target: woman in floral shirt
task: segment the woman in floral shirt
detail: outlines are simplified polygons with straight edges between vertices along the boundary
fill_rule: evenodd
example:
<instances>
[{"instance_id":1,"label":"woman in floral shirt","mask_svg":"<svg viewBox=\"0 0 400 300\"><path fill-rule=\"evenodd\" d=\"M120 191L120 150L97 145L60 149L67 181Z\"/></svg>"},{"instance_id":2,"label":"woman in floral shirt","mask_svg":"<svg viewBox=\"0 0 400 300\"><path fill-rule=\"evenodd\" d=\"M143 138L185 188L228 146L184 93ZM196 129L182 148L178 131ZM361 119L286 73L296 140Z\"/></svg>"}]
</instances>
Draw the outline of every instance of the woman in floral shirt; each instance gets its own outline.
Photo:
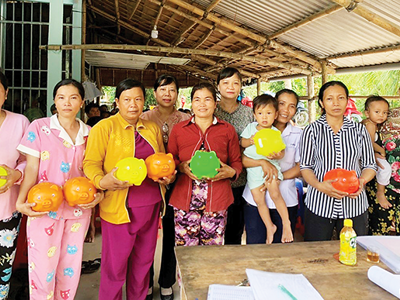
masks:
<instances>
[{"instance_id":1,"label":"woman in floral shirt","mask_svg":"<svg viewBox=\"0 0 400 300\"><path fill-rule=\"evenodd\" d=\"M388 209L383 208L379 203L376 194L377 189L376 180L371 181L367 186L367 194L369 202L369 212L370 216L369 227L370 234L375 235L388 235L393 229L397 235L400 235L400 164L399 160L400 154L400 108L395 108L390 111L390 116L381 129L381 134L382 146L386 152L386 158L391 166L392 173L389 185L387 185L385 195L390 204Z\"/></svg>"}]
</instances>

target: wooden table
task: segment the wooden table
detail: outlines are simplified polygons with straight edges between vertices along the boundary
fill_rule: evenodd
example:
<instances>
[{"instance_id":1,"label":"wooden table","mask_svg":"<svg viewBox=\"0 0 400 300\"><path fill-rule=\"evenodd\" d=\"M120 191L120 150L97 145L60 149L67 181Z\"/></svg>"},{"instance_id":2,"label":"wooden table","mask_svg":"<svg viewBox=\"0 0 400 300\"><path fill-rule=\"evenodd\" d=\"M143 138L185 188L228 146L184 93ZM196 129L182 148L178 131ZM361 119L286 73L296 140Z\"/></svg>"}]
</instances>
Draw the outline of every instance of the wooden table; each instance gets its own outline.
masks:
<instances>
[{"instance_id":1,"label":"wooden table","mask_svg":"<svg viewBox=\"0 0 400 300\"><path fill-rule=\"evenodd\" d=\"M392 295L370 281L367 277L367 271L373 264L366 261L366 251L358 246L357 255L358 262L356 266L345 266L332 256L339 251L339 241L328 241L324 242L300 242L288 244L232 246L217 246L175 247L178 264L178 270L181 280L181 300L207 299L208 288L210 284L218 284L237 285L247 277L244 269L248 268L271 272L292 273L302 273L318 291L324 299L369 299L373 300L396 299ZM382 263L378 263L381 268L389 269Z\"/></svg>"}]
</instances>

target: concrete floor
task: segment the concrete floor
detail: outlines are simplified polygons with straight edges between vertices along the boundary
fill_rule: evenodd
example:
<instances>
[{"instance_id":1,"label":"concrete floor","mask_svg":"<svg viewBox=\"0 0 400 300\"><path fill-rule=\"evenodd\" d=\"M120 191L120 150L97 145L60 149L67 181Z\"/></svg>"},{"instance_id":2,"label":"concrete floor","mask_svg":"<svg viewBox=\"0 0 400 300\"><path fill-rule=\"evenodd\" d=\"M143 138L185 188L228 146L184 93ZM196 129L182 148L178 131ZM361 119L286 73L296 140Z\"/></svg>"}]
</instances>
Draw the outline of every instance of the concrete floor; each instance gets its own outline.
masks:
<instances>
[{"instance_id":1,"label":"concrete floor","mask_svg":"<svg viewBox=\"0 0 400 300\"><path fill-rule=\"evenodd\" d=\"M97 300L100 281L100 270L99 270L91 274L82 274L80 282L75 300ZM94 243L85 243L84 248L83 259L84 261L91 260L101 257L101 233L96 233L95 239ZM160 265L161 255L161 246L162 240L161 236L162 232L160 230L160 238L158 239L155 257L155 277L154 282L158 282L158 277ZM153 299L156 300L160 300L159 288L157 284L154 286ZM173 286L175 298L176 300L180 300L179 289L178 282Z\"/></svg>"}]
</instances>

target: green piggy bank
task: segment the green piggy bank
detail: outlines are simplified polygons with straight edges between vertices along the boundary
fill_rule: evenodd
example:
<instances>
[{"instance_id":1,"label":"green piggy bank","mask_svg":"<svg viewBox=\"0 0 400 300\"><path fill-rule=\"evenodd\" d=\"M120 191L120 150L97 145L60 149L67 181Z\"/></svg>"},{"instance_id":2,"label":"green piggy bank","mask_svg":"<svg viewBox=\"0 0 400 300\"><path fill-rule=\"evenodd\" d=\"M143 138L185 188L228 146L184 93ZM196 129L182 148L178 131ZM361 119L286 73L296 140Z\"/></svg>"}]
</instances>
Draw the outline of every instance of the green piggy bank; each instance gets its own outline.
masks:
<instances>
[{"instance_id":1,"label":"green piggy bank","mask_svg":"<svg viewBox=\"0 0 400 300\"><path fill-rule=\"evenodd\" d=\"M216 169L220 168L220 162L215 152L213 151L209 152L205 151L197 150L193 156L190 162L190 168L192 172L196 177L200 179L207 178L213 178L219 173Z\"/></svg>"}]
</instances>

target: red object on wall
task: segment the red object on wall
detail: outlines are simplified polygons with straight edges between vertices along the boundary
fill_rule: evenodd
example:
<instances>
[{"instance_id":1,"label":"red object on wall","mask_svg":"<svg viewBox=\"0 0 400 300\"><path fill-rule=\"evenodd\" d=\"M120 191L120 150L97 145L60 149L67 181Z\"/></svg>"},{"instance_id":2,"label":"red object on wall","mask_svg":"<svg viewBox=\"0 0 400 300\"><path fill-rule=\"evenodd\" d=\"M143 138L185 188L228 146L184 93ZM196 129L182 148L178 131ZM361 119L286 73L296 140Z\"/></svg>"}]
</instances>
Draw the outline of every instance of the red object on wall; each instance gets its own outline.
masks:
<instances>
[{"instance_id":1,"label":"red object on wall","mask_svg":"<svg viewBox=\"0 0 400 300\"><path fill-rule=\"evenodd\" d=\"M338 181L332 182L332 186L336 189L343 192L352 193L356 192L359 188L359 181L356 172L353 170L351 171L339 168L335 169L334 169L327 172L324 177L324 181L329 180L337 180Z\"/></svg>"}]
</instances>

